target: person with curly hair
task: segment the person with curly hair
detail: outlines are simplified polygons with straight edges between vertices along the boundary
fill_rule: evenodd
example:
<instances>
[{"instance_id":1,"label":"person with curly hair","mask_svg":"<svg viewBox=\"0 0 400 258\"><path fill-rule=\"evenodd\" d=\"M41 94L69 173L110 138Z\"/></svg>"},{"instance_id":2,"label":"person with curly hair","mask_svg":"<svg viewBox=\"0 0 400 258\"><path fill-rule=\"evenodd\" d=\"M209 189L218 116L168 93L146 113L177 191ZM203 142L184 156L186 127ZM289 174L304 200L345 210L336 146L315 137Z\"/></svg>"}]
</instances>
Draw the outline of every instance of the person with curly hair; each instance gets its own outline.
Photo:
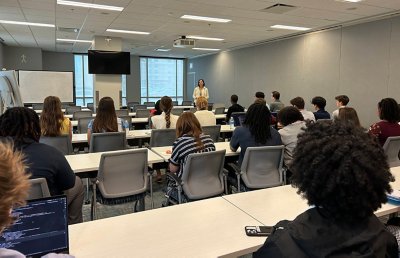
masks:
<instances>
[{"instance_id":1,"label":"person with curly hair","mask_svg":"<svg viewBox=\"0 0 400 258\"><path fill-rule=\"evenodd\" d=\"M374 213L387 199L386 194L392 191L390 184L394 180L382 149L374 139L360 128L345 122L322 121L308 125L304 133L298 135L298 142L294 154L291 169L292 173L292 186L298 188L298 194L305 198L311 207L291 221L281 221L275 226L276 230L252 257L398 257L398 247L395 237L389 233Z\"/></svg>"},{"instance_id":2,"label":"person with curly hair","mask_svg":"<svg viewBox=\"0 0 400 258\"><path fill-rule=\"evenodd\" d=\"M79 223L83 221L82 210L84 195L84 189L80 178L75 175L64 155L54 147L44 144L39 142L41 131L38 115L32 109L21 107L14 107L7 110L0 118L0 136L4 137L8 137L12 139L17 150L20 150L24 155L24 162L28 165L27 172L31 174L31 178L45 178L52 196L62 194L66 194L68 203L68 220L69 224Z\"/></svg>"},{"instance_id":3,"label":"person with curly hair","mask_svg":"<svg viewBox=\"0 0 400 258\"><path fill-rule=\"evenodd\" d=\"M208 108L208 102L206 98L204 97L198 97L196 100L196 106L197 110L194 114L200 123L201 126L207 126L216 125L216 120L215 116L213 112L207 110Z\"/></svg>"},{"instance_id":4,"label":"person with curly hair","mask_svg":"<svg viewBox=\"0 0 400 258\"><path fill-rule=\"evenodd\" d=\"M369 133L377 138L379 142L383 147L388 137L396 136L400 136L400 126L398 123L400 120L400 112L398 104L393 98L383 98L378 104L378 110L379 118L382 120L370 126Z\"/></svg>"}]
</instances>

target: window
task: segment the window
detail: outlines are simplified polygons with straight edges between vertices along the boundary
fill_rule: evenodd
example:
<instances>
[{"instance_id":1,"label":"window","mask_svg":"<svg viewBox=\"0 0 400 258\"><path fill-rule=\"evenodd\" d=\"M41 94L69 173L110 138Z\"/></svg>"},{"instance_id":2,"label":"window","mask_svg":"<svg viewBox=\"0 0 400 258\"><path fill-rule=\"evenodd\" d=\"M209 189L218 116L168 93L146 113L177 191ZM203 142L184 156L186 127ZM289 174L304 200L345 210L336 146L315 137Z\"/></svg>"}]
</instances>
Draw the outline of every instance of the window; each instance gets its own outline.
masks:
<instances>
[{"instance_id":1,"label":"window","mask_svg":"<svg viewBox=\"0 0 400 258\"><path fill-rule=\"evenodd\" d=\"M151 101L155 102L164 96L169 96L173 99L181 103L183 99L183 60L179 59L151 58L140 58L141 89L141 104L147 101Z\"/></svg>"},{"instance_id":2,"label":"window","mask_svg":"<svg viewBox=\"0 0 400 258\"><path fill-rule=\"evenodd\" d=\"M93 83L93 75L88 73L88 56L81 54L75 54L74 56L75 92L75 104L78 106L87 106L88 103L94 103L93 95L94 97L93 88L94 88ZM125 106L126 104L126 75L122 75L122 105Z\"/></svg>"}]
</instances>

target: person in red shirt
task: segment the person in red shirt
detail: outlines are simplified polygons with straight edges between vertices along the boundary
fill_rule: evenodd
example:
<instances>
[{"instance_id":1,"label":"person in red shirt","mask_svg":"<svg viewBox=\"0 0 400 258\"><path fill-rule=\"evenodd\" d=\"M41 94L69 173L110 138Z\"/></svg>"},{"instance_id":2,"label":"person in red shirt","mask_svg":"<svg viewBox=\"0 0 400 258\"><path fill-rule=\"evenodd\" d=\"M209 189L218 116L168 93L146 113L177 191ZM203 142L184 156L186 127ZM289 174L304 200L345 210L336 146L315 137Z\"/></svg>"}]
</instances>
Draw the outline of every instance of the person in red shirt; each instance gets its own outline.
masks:
<instances>
[{"instance_id":1,"label":"person in red shirt","mask_svg":"<svg viewBox=\"0 0 400 258\"><path fill-rule=\"evenodd\" d=\"M400 112L398 104L393 98L383 98L378 104L378 110L379 118L382 120L378 122L371 125L368 132L373 135L377 138L382 147L386 141L388 137L395 136L400 136L400 126L398 123L400 120Z\"/></svg>"}]
</instances>

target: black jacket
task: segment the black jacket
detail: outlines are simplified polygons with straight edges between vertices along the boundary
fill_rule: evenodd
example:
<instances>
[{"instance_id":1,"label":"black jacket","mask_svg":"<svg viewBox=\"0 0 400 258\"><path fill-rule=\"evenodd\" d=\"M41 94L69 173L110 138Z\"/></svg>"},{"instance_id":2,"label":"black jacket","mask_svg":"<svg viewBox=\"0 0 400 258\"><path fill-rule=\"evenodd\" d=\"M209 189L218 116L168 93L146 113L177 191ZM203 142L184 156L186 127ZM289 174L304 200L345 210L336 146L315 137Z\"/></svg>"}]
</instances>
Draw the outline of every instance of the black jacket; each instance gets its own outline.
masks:
<instances>
[{"instance_id":1,"label":"black jacket","mask_svg":"<svg viewBox=\"0 0 400 258\"><path fill-rule=\"evenodd\" d=\"M298 258L309 257L361 257L365 258L374 257L398 257L398 251L397 242L394 236L386 230L383 224L374 215L359 223L350 225L345 225L336 223L321 213L320 209L312 208L301 214L292 222L286 221L282 221L277 224L277 227L281 226L284 229L277 229L274 234L269 237L261 248L253 254L253 257L294 257Z\"/></svg>"}]
</instances>

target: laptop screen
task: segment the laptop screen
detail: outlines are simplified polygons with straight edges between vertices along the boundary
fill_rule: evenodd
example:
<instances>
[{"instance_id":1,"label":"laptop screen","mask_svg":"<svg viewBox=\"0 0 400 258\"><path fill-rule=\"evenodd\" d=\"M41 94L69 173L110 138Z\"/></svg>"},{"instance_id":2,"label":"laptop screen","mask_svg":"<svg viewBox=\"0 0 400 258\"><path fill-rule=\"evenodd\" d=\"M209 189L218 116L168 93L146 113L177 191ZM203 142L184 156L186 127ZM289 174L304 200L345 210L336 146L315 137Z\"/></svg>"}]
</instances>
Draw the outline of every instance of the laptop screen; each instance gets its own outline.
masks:
<instances>
[{"instance_id":1,"label":"laptop screen","mask_svg":"<svg viewBox=\"0 0 400 258\"><path fill-rule=\"evenodd\" d=\"M27 205L13 210L13 214L17 215L18 219L11 227L4 231L0 238L0 248L6 248L16 250L27 256L37 257L52 252L68 252L68 233L67 210L67 203L66 196L53 196L55 197L44 198L28 201Z\"/></svg>"}]
</instances>

